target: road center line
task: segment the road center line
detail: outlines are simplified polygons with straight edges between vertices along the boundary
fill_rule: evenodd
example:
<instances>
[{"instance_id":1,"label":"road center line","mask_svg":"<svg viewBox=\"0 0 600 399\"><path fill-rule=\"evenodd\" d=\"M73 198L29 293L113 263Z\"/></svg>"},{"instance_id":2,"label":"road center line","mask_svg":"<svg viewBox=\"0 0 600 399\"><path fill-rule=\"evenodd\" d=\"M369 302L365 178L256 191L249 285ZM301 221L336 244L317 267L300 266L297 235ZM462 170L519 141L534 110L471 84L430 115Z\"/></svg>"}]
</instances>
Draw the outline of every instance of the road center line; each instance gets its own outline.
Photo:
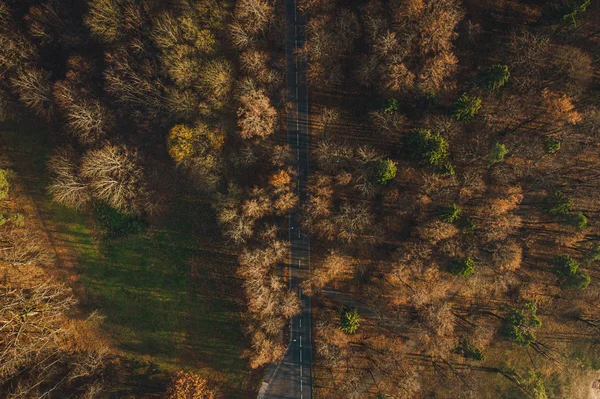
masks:
<instances>
[{"instance_id":1,"label":"road center line","mask_svg":"<svg viewBox=\"0 0 600 399\"><path fill-rule=\"evenodd\" d=\"M300 351L300 361L302 364L302 351Z\"/></svg>"},{"instance_id":2,"label":"road center line","mask_svg":"<svg viewBox=\"0 0 600 399\"><path fill-rule=\"evenodd\" d=\"M300 347L301 349L302 347L302 336L300 335L299 343Z\"/></svg>"}]
</instances>

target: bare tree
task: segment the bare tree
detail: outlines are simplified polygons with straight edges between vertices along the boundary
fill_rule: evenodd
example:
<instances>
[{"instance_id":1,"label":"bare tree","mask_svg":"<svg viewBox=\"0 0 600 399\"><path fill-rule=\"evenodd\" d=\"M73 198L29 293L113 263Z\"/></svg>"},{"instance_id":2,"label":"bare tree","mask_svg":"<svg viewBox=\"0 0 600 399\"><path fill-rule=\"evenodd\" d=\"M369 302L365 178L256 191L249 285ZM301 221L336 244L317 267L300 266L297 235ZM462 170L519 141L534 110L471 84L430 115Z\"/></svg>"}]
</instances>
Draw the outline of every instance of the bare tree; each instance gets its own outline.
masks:
<instances>
[{"instance_id":1,"label":"bare tree","mask_svg":"<svg viewBox=\"0 0 600 399\"><path fill-rule=\"evenodd\" d=\"M138 214L152 209L152 205L149 199L149 192L144 178L144 174L139 155L134 151L122 145L113 145L109 144L105 147L87 152L82 161L81 176L87 180L92 193L95 198L105 201L111 206L119 210Z\"/></svg>"},{"instance_id":2,"label":"bare tree","mask_svg":"<svg viewBox=\"0 0 600 399\"><path fill-rule=\"evenodd\" d=\"M85 23L92 33L99 41L109 44L113 44L119 41L130 31L139 29L143 22L142 11L139 5L134 2L129 2L121 0L91 0L88 13L85 17Z\"/></svg>"},{"instance_id":3,"label":"bare tree","mask_svg":"<svg viewBox=\"0 0 600 399\"><path fill-rule=\"evenodd\" d=\"M52 92L49 78L50 74L46 71L42 69L33 67L20 70L11 80L11 84L18 94L20 99L25 105L33 110L41 117L49 118L52 114Z\"/></svg>"},{"instance_id":4,"label":"bare tree","mask_svg":"<svg viewBox=\"0 0 600 399\"><path fill-rule=\"evenodd\" d=\"M236 18L241 21L250 32L259 32L265 29L269 22L273 20L274 11L272 2L265 0L241 0L236 3L235 14Z\"/></svg>"},{"instance_id":5,"label":"bare tree","mask_svg":"<svg viewBox=\"0 0 600 399\"><path fill-rule=\"evenodd\" d=\"M36 53L32 44L28 41L23 33L18 29L13 20L10 8L5 2L0 2L0 71L6 70L13 71L26 67L29 61L35 58Z\"/></svg>"},{"instance_id":6,"label":"bare tree","mask_svg":"<svg viewBox=\"0 0 600 399\"><path fill-rule=\"evenodd\" d=\"M203 65L200 71L200 87L203 93L207 98L214 99L220 102L225 102L230 94L231 92L234 79L233 70L231 64L226 59L219 59L215 60L212 60Z\"/></svg>"},{"instance_id":7,"label":"bare tree","mask_svg":"<svg viewBox=\"0 0 600 399\"><path fill-rule=\"evenodd\" d=\"M60 149L49 159L48 166L53 175L51 184L48 189L54 201L60 204L78 209L87 205L91 201L90 190L87 182L79 174L79 169L74 160L74 155L65 149Z\"/></svg>"}]
</instances>

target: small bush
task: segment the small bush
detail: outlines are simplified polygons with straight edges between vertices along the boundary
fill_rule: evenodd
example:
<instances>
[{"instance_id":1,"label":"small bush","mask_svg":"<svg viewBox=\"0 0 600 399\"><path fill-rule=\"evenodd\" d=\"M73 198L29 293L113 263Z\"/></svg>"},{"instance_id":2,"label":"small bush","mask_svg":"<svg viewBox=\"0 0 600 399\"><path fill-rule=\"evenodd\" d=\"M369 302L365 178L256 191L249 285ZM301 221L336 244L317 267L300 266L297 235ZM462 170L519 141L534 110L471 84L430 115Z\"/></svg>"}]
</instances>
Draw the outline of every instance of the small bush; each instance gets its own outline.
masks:
<instances>
[{"instance_id":1,"label":"small bush","mask_svg":"<svg viewBox=\"0 0 600 399\"><path fill-rule=\"evenodd\" d=\"M588 218L581 212L579 212L573 216L573 218L572 222L578 229L583 230L588 226Z\"/></svg>"},{"instance_id":2,"label":"small bush","mask_svg":"<svg viewBox=\"0 0 600 399\"><path fill-rule=\"evenodd\" d=\"M459 226L463 234L468 234L474 232L477 228L476 224L472 219L468 218L464 218L460 220Z\"/></svg>"},{"instance_id":3,"label":"small bush","mask_svg":"<svg viewBox=\"0 0 600 399\"><path fill-rule=\"evenodd\" d=\"M553 155L554 155L560 150L561 146L561 142L555 139L551 138L548 138L544 143L545 149L548 154Z\"/></svg>"},{"instance_id":4,"label":"small bush","mask_svg":"<svg viewBox=\"0 0 600 399\"><path fill-rule=\"evenodd\" d=\"M540 328L542 324L537 315L537 307L535 303L531 302L527 302L522 309L513 308L509 312L500 330L501 335L523 346L528 346L533 342L535 342L536 338L533 332L532 328Z\"/></svg>"},{"instance_id":5,"label":"small bush","mask_svg":"<svg viewBox=\"0 0 600 399\"><path fill-rule=\"evenodd\" d=\"M448 142L437 132L433 133L428 129L421 128L416 130L411 134L407 135L404 141L409 157L420 164L430 166L439 166L444 164L448 155Z\"/></svg>"},{"instance_id":6,"label":"small bush","mask_svg":"<svg viewBox=\"0 0 600 399\"><path fill-rule=\"evenodd\" d=\"M579 290L583 290L587 288L591 281L591 279L588 273L582 270L578 270L578 272L572 276L570 276L564 280L563 285L562 283L562 288L574 288Z\"/></svg>"},{"instance_id":7,"label":"small bush","mask_svg":"<svg viewBox=\"0 0 600 399\"><path fill-rule=\"evenodd\" d=\"M112 239L119 238L125 236L138 234L144 231L147 226L147 222L138 217L120 212L103 203L98 203L93 207L92 212L99 233L103 236Z\"/></svg>"},{"instance_id":8,"label":"small bush","mask_svg":"<svg viewBox=\"0 0 600 399\"><path fill-rule=\"evenodd\" d=\"M481 81L482 85L487 91L492 92L497 90L502 87L508 82L510 75L509 67L506 65L502 65L498 64L489 68L481 74Z\"/></svg>"},{"instance_id":9,"label":"small bush","mask_svg":"<svg viewBox=\"0 0 600 399\"><path fill-rule=\"evenodd\" d=\"M452 223L460 218L462 212L462 208L460 206L456 204L452 204L452 205L444 210L441 215L442 220L443 220L449 223Z\"/></svg>"},{"instance_id":10,"label":"small bush","mask_svg":"<svg viewBox=\"0 0 600 399\"><path fill-rule=\"evenodd\" d=\"M398 101L393 98L386 101L384 109L384 113L388 114L392 114L398 111L399 109Z\"/></svg>"},{"instance_id":11,"label":"small bush","mask_svg":"<svg viewBox=\"0 0 600 399\"><path fill-rule=\"evenodd\" d=\"M442 167L441 165L437 172L441 175L444 176L451 176L455 174L455 170L453 165L449 162L447 162L442 165Z\"/></svg>"},{"instance_id":12,"label":"small bush","mask_svg":"<svg viewBox=\"0 0 600 399\"><path fill-rule=\"evenodd\" d=\"M452 274L456 275L465 276L465 277L470 275L473 273L475 266L475 262L472 258L468 257L464 259L454 259L449 261L447 270Z\"/></svg>"},{"instance_id":13,"label":"small bush","mask_svg":"<svg viewBox=\"0 0 600 399\"><path fill-rule=\"evenodd\" d=\"M576 288L581 290L587 288L591 280L589 275L584 271L579 269L579 264L568 255L562 255L554 257L553 261L553 272L559 279L562 288Z\"/></svg>"},{"instance_id":14,"label":"small bush","mask_svg":"<svg viewBox=\"0 0 600 399\"><path fill-rule=\"evenodd\" d=\"M594 243L592 247L589 251L585 256L583 263L584 263L589 266L590 265L594 262L600 260L600 246L598 243Z\"/></svg>"},{"instance_id":15,"label":"small bush","mask_svg":"<svg viewBox=\"0 0 600 399\"><path fill-rule=\"evenodd\" d=\"M340 313L340 330L341 330L348 334L354 334L357 330L360 324L360 316L356 308L344 307Z\"/></svg>"},{"instance_id":16,"label":"small bush","mask_svg":"<svg viewBox=\"0 0 600 399\"><path fill-rule=\"evenodd\" d=\"M571 207L571 199L559 190L555 190L550 196L546 198L544 207L548 213L553 216L566 216L570 215Z\"/></svg>"},{"instance_id":17,"label":"small bush","mask_svg":"<svg viewBox=\"0 0 600 399\"><path fill-rule=\"evenodd\" d=\"M462 338L457 346L454 351L457 354L463 357L468 359L472 359L477 361L481 361L486 360L482 350L476 346L466 338Z\"/></svg>"},{"instance_id":18,"label":"small bush","mask_svg":"<svg viewBox=\"0 0 600 399\"><path fill-rule=\"evenodd\" d=\"M579 14L585 12L590 5L592 0L570 0L565 3L562 13L563 12L562 20L566 23L570 23L574 27L578 26L577 18Z\"/></svg>"},{"instance_id":19,"label":"small bush","mask_svg":"<svg viewBox=\"0 0 600 399\"><path fill-rule=\"evenodd\" d=\"M554 267L553 271L556 276L560 278L564 278L573 275L577 272L579 268L579 264L573 259L568 255L562 255L554 257L553 262Z\"/></svg>"},{"instance_id":20,"label":"small bush","mask_svg":"<svg viewBox=\"0 0 600 399\"><path fill-rule=\"evenodd\" d=\"M474 116L478 113L481 108L481 100L479 97L469 96L464 92L454 103L452 113L454 118L459 121L463 122L467 122L473 119Z\"/></svg>"},{"instance_id":21,"label":"small bush","mask_svg":"<svg viewBox=\"0 0 600 399\"><path fill-rule=\"evenodd\" d=\"M12 171L5 169L0 169L0 200L1 200L5 199L8 195L10 186L9 183L9 178L11 177Z\"/></svg>"},{"instance_id":22,"label":"small bush","mask_svg":"<svg viewBox=\"0 0 600 399\"><path fill-rule=\"evenodd\" d=\"M395 178L397 173L397 163L388 158L389 159L382 160L377 167L376 174L376 179L378 183L383 185L387 183Z\"/></svg>"},{"instance_id":23,"label":"small bush","mask_svg":"<svg viewBox=\"0 0 600 399\"><path fill-rule=\"evenodd\" d=\"M24 226L25 220L24 215L20 213L14 214L16 215L11 216L11 220L15 226L20 227Z\"/></svg>"},{"instance_id":24,"label":"small bush","mask_svg":"<svg viewBox=\"0 0 600 399\"><path fill-rule=\"evenodd\" d=\"M492 148L490 159L489 166L491 166L496 163L503 162L505 157L508 152L508 150L505 145L498 142L495 142Z\"/></svg>"}]
</instances>

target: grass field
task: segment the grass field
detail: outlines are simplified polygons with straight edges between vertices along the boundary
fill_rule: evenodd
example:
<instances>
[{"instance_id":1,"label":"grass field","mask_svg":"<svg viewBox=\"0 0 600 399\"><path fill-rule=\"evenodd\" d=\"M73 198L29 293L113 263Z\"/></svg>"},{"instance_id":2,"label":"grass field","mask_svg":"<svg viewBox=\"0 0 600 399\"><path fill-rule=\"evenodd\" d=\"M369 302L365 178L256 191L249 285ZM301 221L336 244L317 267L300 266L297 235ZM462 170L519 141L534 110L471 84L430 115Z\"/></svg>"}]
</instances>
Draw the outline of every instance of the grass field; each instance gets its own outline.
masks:
<instances>
[{"instance_id":1,"label":"grass field","mask_svg":"<svg viewBox=\"0 0 600 399\"><path fill-rule=\"evenodd\" d=\"M211 211L190 193L175 196L165 213L142 233L111 240L99 237L89 216L52 203L45 190L48 180L45 164L50 146L37 126L0 126L1 138L8 147L15 170L37 206L41 219L59 254L64 278L74 282L82 304L87 311L98 310L105 317L104 328L118 350L138 369L151 365L151 374L160 375L176 366L194 369L216 383L227 398L247 398L256 392L257 376L249 373L246 360L241 358L247 343L242 332L240 315L243 306L240 283L234 276L235 258L220 238ZM124 382L124 390L131 394L154 395L146 385L142 392Z\"/></svg>"}]
</instances>

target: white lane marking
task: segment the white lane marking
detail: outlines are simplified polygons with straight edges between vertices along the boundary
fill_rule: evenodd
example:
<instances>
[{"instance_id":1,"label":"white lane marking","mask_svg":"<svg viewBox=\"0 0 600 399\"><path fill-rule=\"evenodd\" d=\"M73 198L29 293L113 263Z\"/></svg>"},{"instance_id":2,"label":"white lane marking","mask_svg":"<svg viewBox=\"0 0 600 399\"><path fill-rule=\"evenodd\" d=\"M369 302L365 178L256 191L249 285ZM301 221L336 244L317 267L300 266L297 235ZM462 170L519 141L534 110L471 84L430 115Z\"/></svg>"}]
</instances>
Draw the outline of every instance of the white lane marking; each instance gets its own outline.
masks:
<instances>
[{"instance_id":1,"label":"white lane marking","mask_svg":"<svg viewBox=\"0 0 600 399\"><path fill-rule=\"evenodd\" d=\"M302 319L299 319L299 326L302 327Z\"/></svg>"},{"instance_id":2,"label":"white lane marking","mask_svg":"<svg viewBox=\"0 0 600 399\"><path fill-rule=\"evenodd\" d=\"M302 351L300 351L300 361L302 364Z\"/></svg>"},{"instance_id":3,"label":"white lane marking","mask_svg":"<svg viewBox=\"0 0 600 399\"><path fill-rule=\"evenodd\" d=\"M300 235L300 231L298 228L298 238L300 238L301 234Z\"/></svg>"},{"instance_id":4,"label":"white lane marking","mask_svg":"<svg viewBox=\"0 0 600 399\"><path fill-rule=\"evenodd\" d=\"M300 375L302 378L303 374L303 368L301 364L300 366Z\"/></svg>"},{"instance_id":5,"label":"white lane marking","mask_svg":"<svg viewBox=\"0 0 600 399\"><path fill-rule=\"evenodd\" d=\"M303 381L301 380L300 379L301 391L303 391ZM301 399L303 398L303 395L301 395Z\"/></svg>"},{"instance_id":6,"label":"white lane marking","mask_svg":"<svg viewBox=\"0 0 600 399\"><path fill-rule=\"evenodd\" d=\"M298 260L298 265L300 268L301 264L301 260Z\"/></svg>"},{"instance_id":7,"label":"white lane marking","mask_svg":"<svg viewBox=\"0 0 600 399\"><path fill-rule=\"evenodd\" d=\"M302 337L300 334L300 338L299 343L301 349L302 347Z\"/></svg>"}]
</instances>

